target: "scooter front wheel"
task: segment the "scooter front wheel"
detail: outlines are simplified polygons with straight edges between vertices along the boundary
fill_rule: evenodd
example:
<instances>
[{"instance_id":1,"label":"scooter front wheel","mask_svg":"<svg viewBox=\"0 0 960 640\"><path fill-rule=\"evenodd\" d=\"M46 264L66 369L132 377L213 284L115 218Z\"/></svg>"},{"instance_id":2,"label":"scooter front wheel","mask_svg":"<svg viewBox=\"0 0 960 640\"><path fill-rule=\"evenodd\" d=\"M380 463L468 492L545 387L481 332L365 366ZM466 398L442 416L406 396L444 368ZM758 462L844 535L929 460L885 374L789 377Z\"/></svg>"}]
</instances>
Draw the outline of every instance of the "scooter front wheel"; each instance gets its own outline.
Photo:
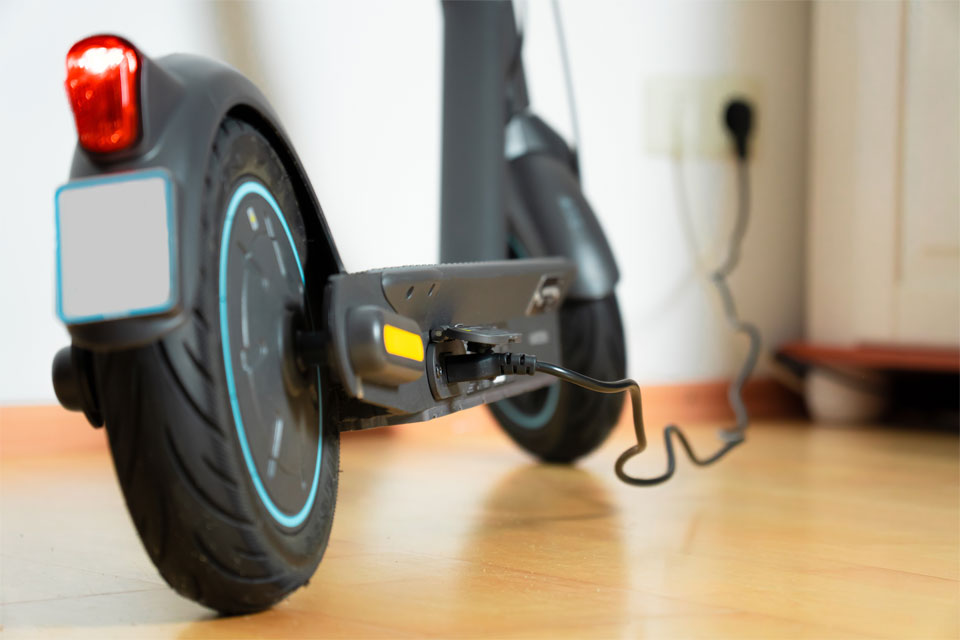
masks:
<instances>
[{"instance_id":1,"label":"scooter front wheel","mask_svg":"<svg viewBox=\"0 0 960 640\"><path fill-rule=\"evenodd\" d=\"M586 455L603 443L617 422L623 403L622 395L599 394L567 383L555 382L549 386L492 404L490 409L506 433L525 450L547 462L570 463ZM625 377L625 353L623 331L616 296L612 294L600 300L566 302L560 311L560 335L563 364L571 369L602 380L616 380Z\"/></svg>"},{"instance_id":2,"label":"scooter front wheel","mask_svg":"<svg viewBox=\"0 0 960 640\"><path fill-rule=\"evenodd\" d=\"M179 250L193 280L184 284L189 320L158 342L139 349L96 355L95 378L116 470L133 521L150 557L166 581L181 594L222 613L254 612L271 606L311 578L327 545L335 507L339 460L339 431L330 416L331 396L326 371L298 363L292 346L297 329L319 329L321 310L310 308L304 275L308 246L304 223L289 175L268 141L250 124L227 118L220 127L209 156L202 219L185 221Z\"/></svg>"},{"instance_id":3,"label":"scooter front wheel","mask_svg":"<svg viewBox=\"0 0 960 640\"><path fill-rule=\"evenodd\" d=\"M610 395L597 393L564 382L555 382L548 386L491 404L492 413L506 433L525 450L546 462L570 463L588 454L602 444L615 426L623 405L622 394ZM566 301L559 311L560 342L563 365L583 374L602 380L618 380L625 377L626 359L624 333L616 295L612 293L605 298L594 300ZM517 229L510 235L509 254L511 258L531 257L527 247L538 246L531 238L523 238Z\"/></svg>"}]
</instances>

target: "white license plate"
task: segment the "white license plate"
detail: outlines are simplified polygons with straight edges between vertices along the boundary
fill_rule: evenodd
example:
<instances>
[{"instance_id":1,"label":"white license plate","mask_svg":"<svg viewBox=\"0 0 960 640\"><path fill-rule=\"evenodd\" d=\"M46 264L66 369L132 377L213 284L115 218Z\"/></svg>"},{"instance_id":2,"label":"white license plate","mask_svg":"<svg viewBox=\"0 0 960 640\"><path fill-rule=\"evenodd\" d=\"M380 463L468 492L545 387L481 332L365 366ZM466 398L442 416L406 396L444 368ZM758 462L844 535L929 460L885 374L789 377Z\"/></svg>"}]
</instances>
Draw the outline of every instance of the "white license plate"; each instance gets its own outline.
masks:
<instances>
[{"instance_id":1,"label":"white license plate","mask_svg":"<svg viewBox=\"0 0 960 640\"><path fill-rule=\"evenodd\" d=\"M65 324L80 324L140 315L161 314L170 310L177 302L176 271L176 242L172 179L166 171L159 169L143 171L70 182L57 190L55 200L57 240L57 313Z\"/></svg>"}]
</instances>

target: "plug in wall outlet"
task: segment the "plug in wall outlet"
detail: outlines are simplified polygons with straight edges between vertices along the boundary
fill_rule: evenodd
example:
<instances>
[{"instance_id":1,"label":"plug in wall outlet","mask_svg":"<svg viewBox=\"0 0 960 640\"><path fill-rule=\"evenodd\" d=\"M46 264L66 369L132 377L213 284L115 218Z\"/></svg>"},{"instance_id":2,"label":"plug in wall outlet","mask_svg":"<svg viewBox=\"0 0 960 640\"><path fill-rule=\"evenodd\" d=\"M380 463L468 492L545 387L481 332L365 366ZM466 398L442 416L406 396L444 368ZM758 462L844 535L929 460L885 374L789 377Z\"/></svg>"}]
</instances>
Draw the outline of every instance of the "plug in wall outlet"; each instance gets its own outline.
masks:
<instances>
[{"instance_id":1,"label":"plug in wall outlet","mask_svg":"<svg viewBox=\"0 0 960 640\"><path fill-rule=\"evenodd\" d=\"M724 124L724 113L727 103L734 98L744 98L753 103L756 114L762 110L759 83L755 78L740 76L662 76L648 79L644 87L644 147L649 153L674 156L725 156L731 152L731 141Z\"/></svg>"}]
</instances>

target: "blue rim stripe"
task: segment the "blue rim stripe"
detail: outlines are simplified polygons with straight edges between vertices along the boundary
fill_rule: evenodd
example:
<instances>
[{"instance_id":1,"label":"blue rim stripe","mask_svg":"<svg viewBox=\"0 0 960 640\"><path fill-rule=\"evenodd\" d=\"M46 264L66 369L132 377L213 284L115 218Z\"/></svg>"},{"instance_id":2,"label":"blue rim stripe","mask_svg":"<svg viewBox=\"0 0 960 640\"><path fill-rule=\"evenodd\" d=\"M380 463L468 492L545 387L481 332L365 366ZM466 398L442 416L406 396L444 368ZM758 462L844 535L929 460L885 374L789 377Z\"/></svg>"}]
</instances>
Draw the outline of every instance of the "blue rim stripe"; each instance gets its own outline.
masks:
<instances>
[{"instance_id":1,"label":"blue rim stripe","mask_svg":"<svg viewBox=\"0 0 960 640\"><path fill-rule=\"evenodd\" d=\"M557 408L559 398L560 382L553 382L550 387L544 404L536 414L525 413L512 403L510 398L503 399L496 403L497 408L501 410L508 418L522 427L530 430L542 428L553 416Z\"/></svg>"},{"instance_id":2,"label":"blue rim stripe","mask_svg":"<svg viewBox=\"0 0 960 640\"><path fill-rule=\"evenodd\" d=\"M238 401L230 351L229 329L227 319L227 265L232 224L240 202L245 196L253 193L262 197L268 202L280 221L296 260L301 282L305 284L305 279L299 256L288 225L276 201L267 189L258 182L250 180L241 184L233 194L228 207L220 249L219 288L219 302L221 337L230 403L243 456L255 488L262 502L272 517L282 525L291 528L298 526L305 521L311 510L315 500L318 487L322 458L323 420L322 393L318 393L320 427L314 476L307 501L298 513L290 515L281 511L271 499L258 473L246 436ZM317 384L319 388L321 381L318 368Z\"/></svg>"},{"instance_id":3,"label":"blue rim stripe","mask_svg":"<svg viewBox=\"0 0 960 640\"><path fill-rule=\"evenodd\" d=\"M71 181L59 187L55 192L56 274L56 312L61 322L68 325L163 313L167 312L176 306L178 299L178 272L176 222L174 213L173 180L168 171L160 168ZM156 178L164 179L165 188L170 274L170 295L167 302L154 306L102 314L95 314L84 316L66 316L63 311L62 270L60 222L60 196L64 191L98 185Z\"/></svg>"}]
</instances>

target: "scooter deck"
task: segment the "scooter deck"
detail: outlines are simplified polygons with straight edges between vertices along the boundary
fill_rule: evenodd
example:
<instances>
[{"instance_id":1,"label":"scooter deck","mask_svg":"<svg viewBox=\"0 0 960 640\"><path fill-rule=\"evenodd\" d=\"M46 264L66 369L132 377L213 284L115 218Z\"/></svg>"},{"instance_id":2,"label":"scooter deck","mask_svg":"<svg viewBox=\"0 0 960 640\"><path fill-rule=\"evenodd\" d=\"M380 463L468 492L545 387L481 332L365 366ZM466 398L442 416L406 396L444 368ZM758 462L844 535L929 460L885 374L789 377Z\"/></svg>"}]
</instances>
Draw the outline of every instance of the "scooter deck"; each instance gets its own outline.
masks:
<instances>
[{"instance_id":1,"label":"scooter deck","mask_svg":"<svg viewBox=\"0 0 960 640\"><path fill-rule=\"evenodd\" d=\"M343 431L407 422L422 421L545 386L553 380L543 375L452 384L447 384L443 368L443 356L485 349L505 350L506 334L521 334L522 350L546 361L560 362L558 311L575 271L573 264L563 258L534 258L488 262L399 267L332 276L327 285L325 300L333 369L344 392L336 412ZM400 316L409 332L418 334L423 345L422 358L416 366L423 367L415 379L393 385L364 375L357 364L359 345L356 318L372 308ZM473 327L477 330L476 342L465 338ZM508 331L485 331L481 328L500 328Z\"/></svg>"}]
</instances>

